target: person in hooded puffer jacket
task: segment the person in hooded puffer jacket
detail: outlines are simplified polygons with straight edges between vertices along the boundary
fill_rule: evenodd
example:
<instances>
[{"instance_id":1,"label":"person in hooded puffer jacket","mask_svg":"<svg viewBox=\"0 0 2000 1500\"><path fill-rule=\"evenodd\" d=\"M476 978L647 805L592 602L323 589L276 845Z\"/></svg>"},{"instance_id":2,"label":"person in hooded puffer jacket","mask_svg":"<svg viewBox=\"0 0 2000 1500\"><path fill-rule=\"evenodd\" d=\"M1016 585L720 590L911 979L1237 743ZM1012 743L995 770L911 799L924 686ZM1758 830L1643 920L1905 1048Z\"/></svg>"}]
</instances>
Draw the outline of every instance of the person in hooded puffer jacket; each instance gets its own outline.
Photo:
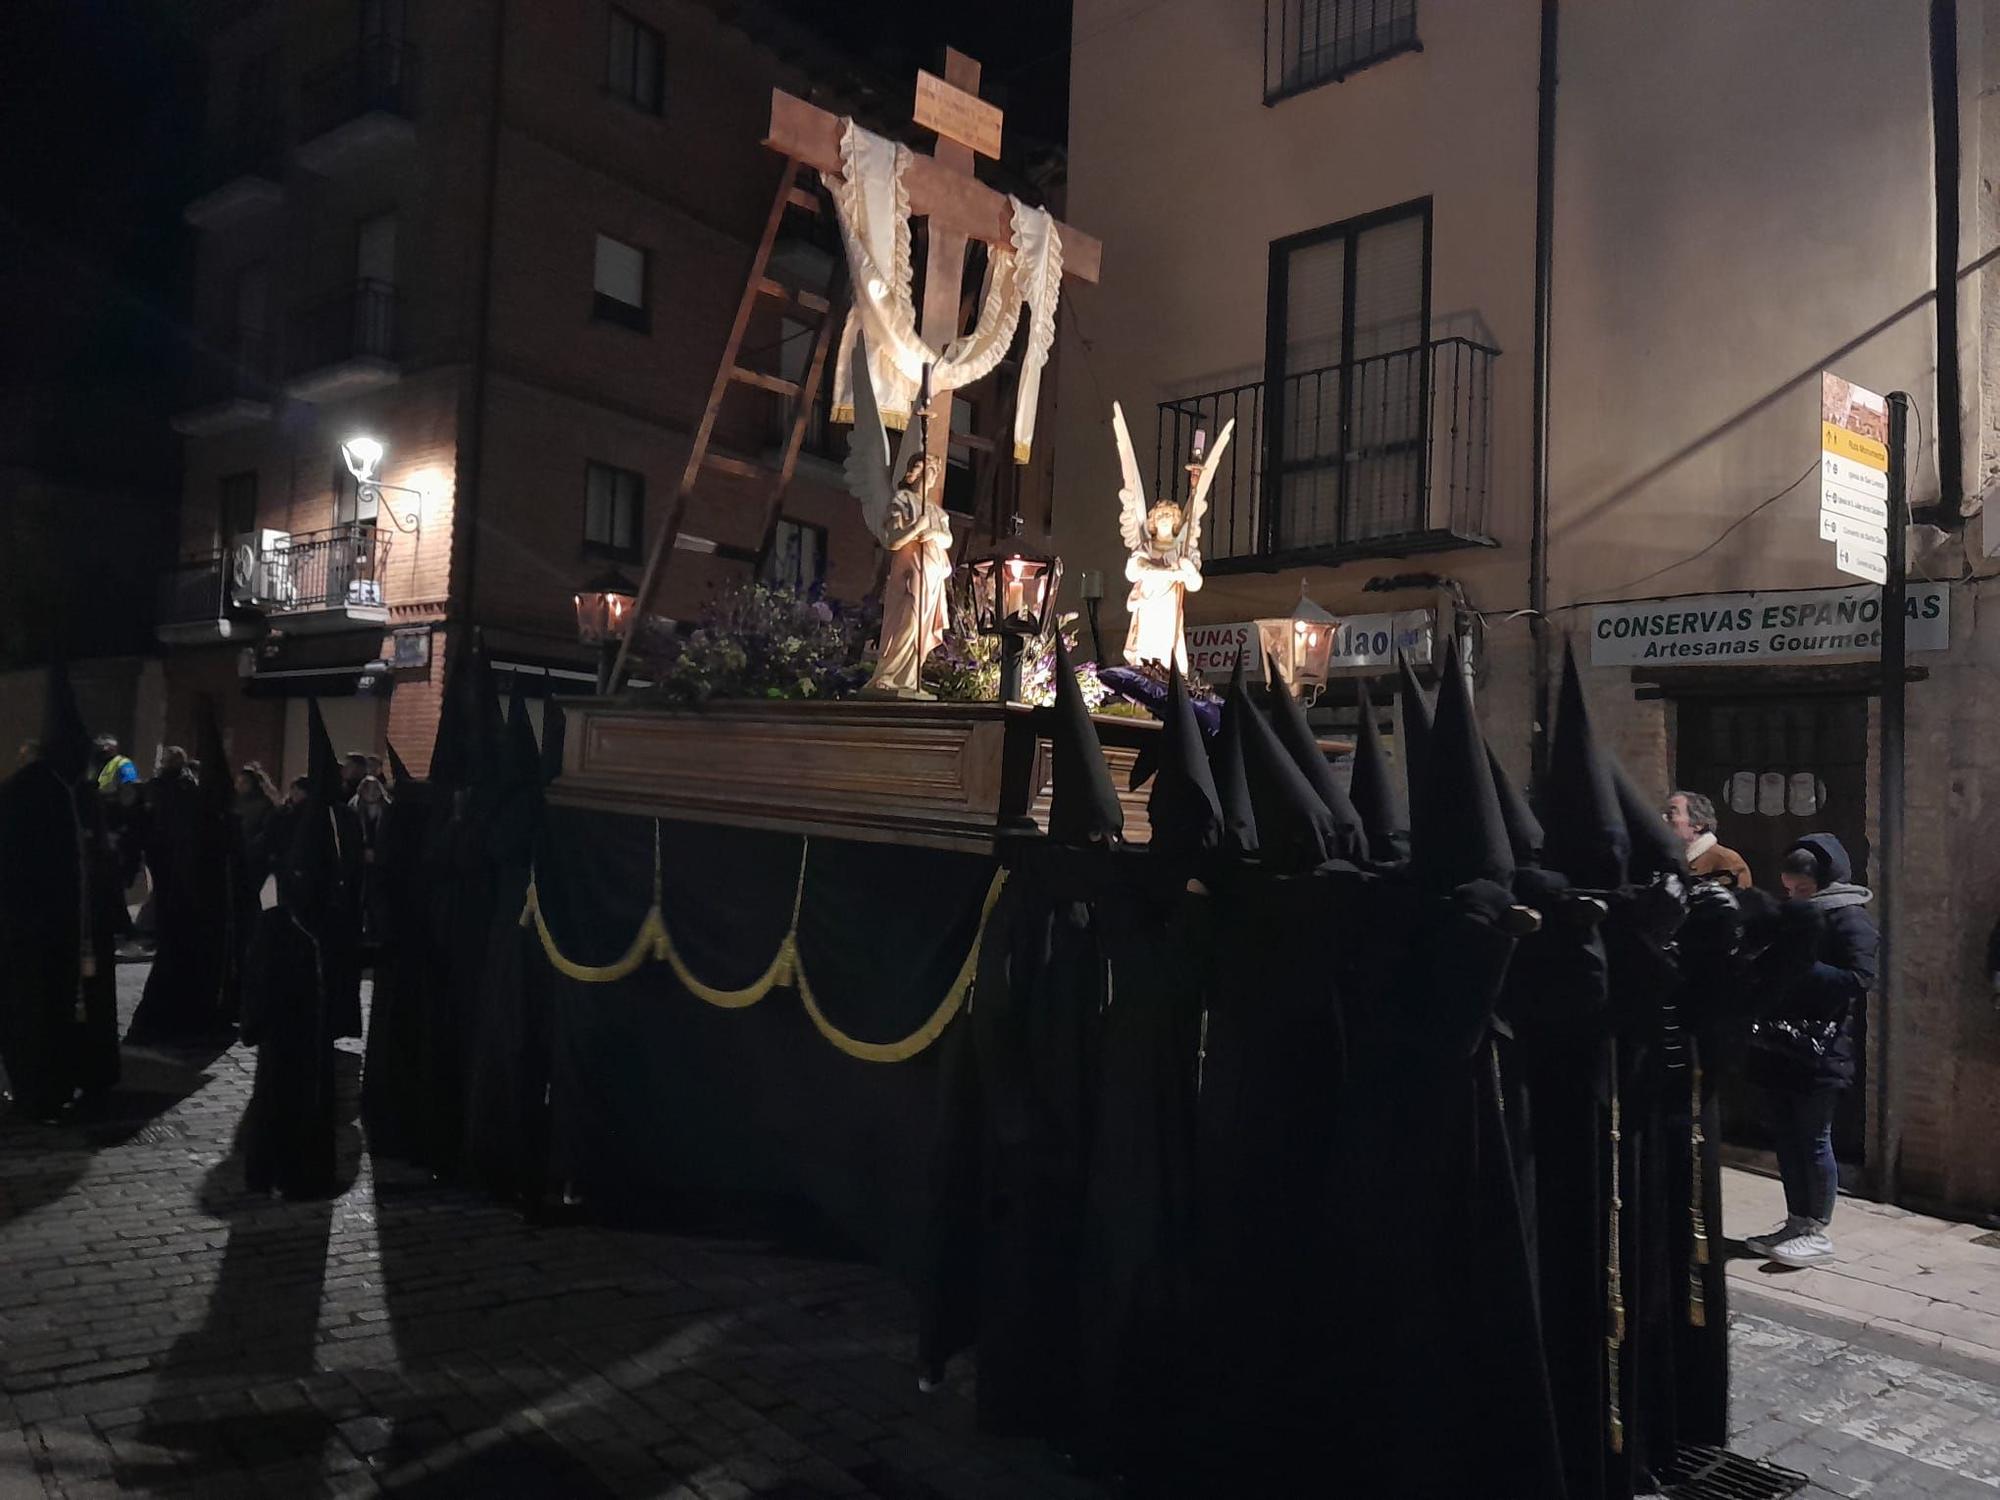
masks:
<instances>
[{"instance_id":1,"label":"person in hooded puffer jacket","mask_svg":"<svg viewBox=\"0 0 2000 1500\"><path fill-rule=\"evenodd\" d=\"M1746 1247L1783 1265L1806 1266L1834 1258L1828 1230L1838 1189L1832 1142L1832 1119L1839 1094L1853 1083L1856 1070L1856 1023L1876 979L1878 931L1865 910L1874 893L1852 882L1851 860L1836 836L1816 832L1797 841L1787 853L1780 872L1789 900L1779 919L1779 934L1761 958L1769 1001L1759 1010L1758 1022L1796 1023L1789 1036L1824 1038L1831 1022L1832 1039L1816 1054L1807 1047L1759 1045L1754 1027L1749 1072L1767 1095L1788 1213L1786 1222L1769 1233L1746 1240Z\"/></svg>"}]
</instances>

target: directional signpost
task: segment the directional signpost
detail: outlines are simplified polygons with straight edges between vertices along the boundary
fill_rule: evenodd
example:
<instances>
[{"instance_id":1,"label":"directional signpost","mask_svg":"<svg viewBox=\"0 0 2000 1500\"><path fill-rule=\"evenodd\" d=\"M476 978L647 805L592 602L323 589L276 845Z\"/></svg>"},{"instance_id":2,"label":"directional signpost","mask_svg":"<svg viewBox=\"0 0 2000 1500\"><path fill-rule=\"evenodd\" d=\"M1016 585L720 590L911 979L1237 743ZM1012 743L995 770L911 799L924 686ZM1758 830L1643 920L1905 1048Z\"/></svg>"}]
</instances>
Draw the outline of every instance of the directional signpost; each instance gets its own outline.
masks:
<instances>
[{"instance_id":1,"label":"directional signpost","mask_svg":"<svg viewBox=\"0 0 2000 1500\"><path fill-rule=\"evenodd\" d=\"M1835 544L1837 568L1842 572L1880 584L1887 583L1890 487L1889 411L1887 399L1829 372L1822 375L1822 443L1819 535Z\"/></svg>"}]
</instances>

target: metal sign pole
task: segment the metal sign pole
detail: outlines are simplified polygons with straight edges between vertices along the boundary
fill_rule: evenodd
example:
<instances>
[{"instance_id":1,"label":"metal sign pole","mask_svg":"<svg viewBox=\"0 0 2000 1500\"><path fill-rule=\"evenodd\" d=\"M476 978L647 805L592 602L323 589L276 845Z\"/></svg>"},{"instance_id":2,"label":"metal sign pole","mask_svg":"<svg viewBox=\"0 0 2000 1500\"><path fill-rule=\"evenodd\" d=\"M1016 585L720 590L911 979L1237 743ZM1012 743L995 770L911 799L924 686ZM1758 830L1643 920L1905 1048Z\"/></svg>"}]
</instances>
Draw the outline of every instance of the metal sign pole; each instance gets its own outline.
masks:
<instances>
[{"instance_id":1,"label":"metal sign pole","mask_svg":"<svg viewBox=\"0 0 2000 1500\"><path fill-rule=\"evenodd\" d=\"M1888 455L1887 573L1882 595L1879 846L1876 857L1880 924L1877 985L1876 1090L1879 1192L1885 1201L1899 1200L1901 1123L1893 1077L1893 1004L1901 998L1895 967L1898 934L1897 873L1903 847L1905 800L1906 646L1906 573L1905 566L1907 431L1912 397L1899 390L1888 395Z\"/></svg>"}]
</instances>

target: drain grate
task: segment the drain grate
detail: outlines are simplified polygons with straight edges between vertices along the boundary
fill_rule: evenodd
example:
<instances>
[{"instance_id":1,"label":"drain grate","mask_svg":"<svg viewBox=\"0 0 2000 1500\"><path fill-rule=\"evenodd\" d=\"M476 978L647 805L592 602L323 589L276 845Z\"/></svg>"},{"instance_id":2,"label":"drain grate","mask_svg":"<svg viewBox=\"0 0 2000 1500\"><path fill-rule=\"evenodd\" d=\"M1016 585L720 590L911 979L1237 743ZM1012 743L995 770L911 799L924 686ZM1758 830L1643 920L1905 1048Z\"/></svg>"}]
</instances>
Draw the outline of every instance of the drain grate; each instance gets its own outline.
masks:
<instances>
[{"instance_id":1,"label":"drain grate","mask_svg":"<svg viewBox=\"0 0 2000 1500\"><path fill-rule=\"evenodd\" d=\"M1660 1478L1665 1500L1783 1500L1805 1488L1808 1477L1762 1460L1749 1459L1722 1449L1691 1445L1682 1447Z\"/></svg>"},{"instance_id":2,"label":"drain grate","mask_svg":"<svg viewBox=\"0 0 2000 1500\"><path fill-rule=\"evenodd\" d=\"M140 1122L126 1120L97 1123L86 1128L84 1133L87 1144L94 1149L137 1144L154 1146L175 1144L191 1138L187 1126L171 1120L156 1120Z\"/></svg>"}]
</instances>

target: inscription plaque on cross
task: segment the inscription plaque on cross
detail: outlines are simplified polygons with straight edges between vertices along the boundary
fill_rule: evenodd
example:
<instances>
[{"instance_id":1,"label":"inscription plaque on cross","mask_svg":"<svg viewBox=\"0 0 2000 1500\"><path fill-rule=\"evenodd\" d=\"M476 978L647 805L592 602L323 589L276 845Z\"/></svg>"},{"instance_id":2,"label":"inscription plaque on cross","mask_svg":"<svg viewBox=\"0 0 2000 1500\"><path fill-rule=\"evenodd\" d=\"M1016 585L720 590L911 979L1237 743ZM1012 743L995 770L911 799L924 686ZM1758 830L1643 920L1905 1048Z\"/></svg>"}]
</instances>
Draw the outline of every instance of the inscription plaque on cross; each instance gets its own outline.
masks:
<instances>
[{"instance_id":1,"label":"inscription plaque on cross","mask_svg":"<svg viewBox=\"0 0 2000 1500\"><path fill-rule=\"evenodd\" d=\"M914 119L939 132L931 155L913 151L904 180L912 216L928 220L928 244L918 333L926 345L940 352L962 332L963 277L970 242L1004 246L1012 241L1012 216L1008 196L981 183L974 174L975 149L997 156L1000 111L978 98L981 64L968 56L947 48L943 80L920 74ZM767 147L817 168L823 177L838 178L842 171L840 118L782 91L774 89ZM1065 225L1058 225L1065 277L1096 282L1101 262L1101 242ZM950 439L951 392L938 389L926 416L928 450L943 459ZM940 464L931 499L940 499L944 467Z\"/></svg>"}]
</instances>

